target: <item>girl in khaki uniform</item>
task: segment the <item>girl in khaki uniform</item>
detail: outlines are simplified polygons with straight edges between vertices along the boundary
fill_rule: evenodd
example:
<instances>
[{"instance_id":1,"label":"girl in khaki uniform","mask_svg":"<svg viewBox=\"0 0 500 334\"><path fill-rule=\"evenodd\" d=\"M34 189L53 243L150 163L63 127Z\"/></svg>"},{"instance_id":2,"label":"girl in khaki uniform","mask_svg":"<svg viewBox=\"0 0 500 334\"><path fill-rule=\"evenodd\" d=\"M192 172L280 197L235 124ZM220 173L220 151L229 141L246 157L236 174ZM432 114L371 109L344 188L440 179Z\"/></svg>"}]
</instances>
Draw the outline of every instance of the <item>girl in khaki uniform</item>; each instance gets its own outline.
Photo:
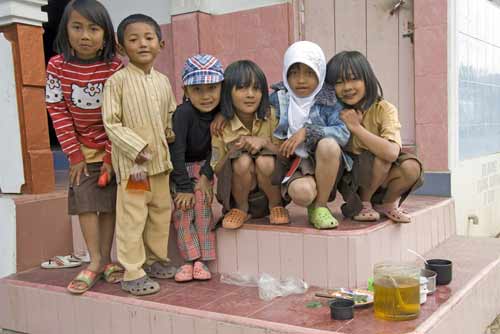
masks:
<instances>
[{"instance_id":1,"label":"girl in khaki uniform","mask_svg":"<svg viewBox=\"0 0 500 334\"><path fill-rule=\"evenodd\" d=\"M347 149L352 155L354 162L352 173L357 175L353 179L359 180L359 188L358 193L362 203L361 210L353 213L353 219L360 221L373 221L377 220L383 215L398 223L407 223L411 221L411 216L400 208L401 204L411 191L422 185L423 181L422 172L422 164L415 155L401 152L402 146L400 131L401 125L398 119L398 113L395 107L383 98L383 92L379 82L365 56L356 51L345 51L336 55L328 62L326 81L330 84L335 86L336 95L347 108L341 112L341 117L351 132L351 138Z\"/></svg>"}]
</instances>

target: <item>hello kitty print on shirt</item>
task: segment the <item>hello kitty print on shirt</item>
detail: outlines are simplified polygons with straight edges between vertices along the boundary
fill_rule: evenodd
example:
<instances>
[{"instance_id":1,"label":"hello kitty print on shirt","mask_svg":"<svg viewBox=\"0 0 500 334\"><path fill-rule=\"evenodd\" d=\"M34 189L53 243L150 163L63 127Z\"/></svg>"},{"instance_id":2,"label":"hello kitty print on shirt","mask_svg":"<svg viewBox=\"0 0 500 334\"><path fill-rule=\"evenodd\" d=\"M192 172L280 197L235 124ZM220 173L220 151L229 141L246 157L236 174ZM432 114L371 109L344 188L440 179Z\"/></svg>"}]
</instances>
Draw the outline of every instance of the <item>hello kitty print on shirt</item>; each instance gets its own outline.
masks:
<instances>
[{"instance_id":1,"label":"hello kitty print on shirt","mask_svg":"<svg viewBox=\"0 0 500 334\"><path fill-rule=\"evenodd\" d=\"M46 87L46 102L51 103L55 103L59 102L63 100L63 94L61 86L61 83L59 79L49 74L47 78Z\"/></svg>"},{"instance_id":2,"label":"hello kitty print on shirt","mask_svg":"<svg viewBox=\"0 0 500 334\"><path fill-rule=\"evenodd\" d=\"M71 95L71 99L74 105L79 108L88 110L100 108L102 104L102 100L103 84L99 83L95 84L89 83L85 87L81 87L75 84L71 84L72 91Z\"/></svg>"}]
</instances>

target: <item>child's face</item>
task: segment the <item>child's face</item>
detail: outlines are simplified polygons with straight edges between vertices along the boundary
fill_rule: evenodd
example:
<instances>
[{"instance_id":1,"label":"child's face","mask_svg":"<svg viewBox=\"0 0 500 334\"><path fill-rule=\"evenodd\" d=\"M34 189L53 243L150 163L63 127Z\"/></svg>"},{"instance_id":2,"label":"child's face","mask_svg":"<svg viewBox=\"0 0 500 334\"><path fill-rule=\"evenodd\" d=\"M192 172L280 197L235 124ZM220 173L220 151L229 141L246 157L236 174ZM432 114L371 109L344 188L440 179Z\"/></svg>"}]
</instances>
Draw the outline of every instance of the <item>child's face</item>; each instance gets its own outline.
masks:
<instances>
[{"instance_id":1,"label":"child's face","mask_svg":"<svg viewBox=\"0 0 500 334\"><path fill-rule=\"evenodd\" d=\"M193 106L201 112L207 113L212 111L216 108L220 101L221 93L221 83L217 83L215 84L204 84L192 85L184 87L184 93L186 97L190 100Z\"/></svg>"},{"instance_id":2,"label":"child's face","mask_svg":"<svg viewBox=\"0 0 500 334\"><path fill-rule=\"evenodd\" d=\"M294 63L289 69L287 74L287 78L289 86L293 90L294 94L301 98L310 96L314 91L318 85L319 81L313 69L306 65L302 63Z\"/></svg>"},{"instance_id":3,"label":"child's face","mask_svg":"<svg viewBox=\"0 0 500 334\"><path fill-rule=\"evenodd\" d=\"M67 28L69 42L77 57L81 59L86 60L95 58L103 47L104 35L104 31L100 26L84 17L76 10L72 10L68 21Z\"/></svg>"},{"instance_id":4,"label":"child's face","mask_svg":"<svg viewBox=\"0 0 500 334\"><path fill-rule=\"evenodd\" d=\"M145 70L149 70L152 66L156 57L164 46L164 41L160 41L157 36L154 27L144 22L136 22L127 26L124 32L124 43L123 48L131 63Z\"/></svg>"},{"instance_id":5,"label":"child's face","mask_svg":"<svg viewBox=\"0 0 500 334\"><path fill-rule=\"evenodd\" d=\"M260 88L253 83L247 87L243 87L239 88L234 86L231 93L233 105L237 113L248 114L252 114L256 112L259 108L262 97L262 92Z\"/></svg>"},{"instance_id":6,"label":"child's face","mask_svg":"<svg viewBox=\"0 0 500 334\"><path fill-rule=\"evenodd\" d=\"M355 77L351 70L349 72L348 78L344 80L339 78L335 85L335 89L337 97L344 103L351 106L354 106L361 102L365 96L366 89L364 81Z\"/></svg>"}]
</instances>

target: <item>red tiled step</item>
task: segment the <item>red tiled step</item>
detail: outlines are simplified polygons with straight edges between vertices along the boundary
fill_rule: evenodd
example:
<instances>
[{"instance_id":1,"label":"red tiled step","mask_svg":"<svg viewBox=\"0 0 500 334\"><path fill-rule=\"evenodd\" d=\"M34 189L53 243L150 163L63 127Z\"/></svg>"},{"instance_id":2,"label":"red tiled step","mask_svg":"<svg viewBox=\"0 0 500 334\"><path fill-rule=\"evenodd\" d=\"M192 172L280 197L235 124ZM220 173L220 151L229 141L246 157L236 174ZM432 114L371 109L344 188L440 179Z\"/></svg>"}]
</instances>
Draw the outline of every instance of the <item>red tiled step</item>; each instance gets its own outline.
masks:
<instances>
[{"instance_id":1,"label":"red tiled step","mask_svg":"<svg viewBox=\"0 0 500 334\"><path fill-rule=\"evenodd\" d=\"M452 259L454 265L453 280L450 285L439 287L423 306L418 319L402 322L389 322L374 318L372 307L356 310L354 319L347 321L331 320L326 306L316 309L309 309L304 305L313 300L326 301L313 296L317 288L311 288L305 295L295 295L266 302L259 299L257 289L230 285L220 283L217 276L209 282L193 282L181 284L170 281L161 281L162 291L156 295L138 298L130 296L120 290L119 286L99 282L92 291L82 296L71 296L64 288L79 269L51 270L35 269L0 280L0 327L27 333L139 333L143 334L170 333L194 334L209 333L219 334L310 333L331 333L360 334L377 333L392 334L413 333L420 334L481 333L500 310L500 258L500 239L469 239L461 237L452 237L426 256Z\"/></svg>"}]
</instances>

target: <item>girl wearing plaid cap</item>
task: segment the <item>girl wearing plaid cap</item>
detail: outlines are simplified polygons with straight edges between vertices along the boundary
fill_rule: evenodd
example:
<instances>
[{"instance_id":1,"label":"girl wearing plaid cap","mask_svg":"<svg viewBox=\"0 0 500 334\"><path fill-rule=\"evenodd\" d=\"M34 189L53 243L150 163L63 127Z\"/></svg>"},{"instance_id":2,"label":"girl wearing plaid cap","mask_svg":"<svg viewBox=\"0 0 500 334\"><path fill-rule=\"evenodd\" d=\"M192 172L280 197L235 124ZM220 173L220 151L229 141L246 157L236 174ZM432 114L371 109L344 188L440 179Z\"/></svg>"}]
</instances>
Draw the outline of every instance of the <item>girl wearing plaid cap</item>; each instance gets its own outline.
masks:
<instances>
[{"instance_id":1,"label":"girl wearing plaid cap","mask_svg":"<svg viewBox=\"0 0 500 334\"><path fill-rule=\"evenodd\" d=\"M215 233L212 229L213 225L213 217L211 207L213 195L213 171L210 165L211 155L211 144L210 125L219 109L219 105L221 94L221 83L224 79L222 65L218 59L210 55L199 54L186 59L182 75L184 94L184 102L178 106L173 119L173 129L176 136L175 142L170 145L171 159L174 169L171 175L173 195L175 207L173 218L177 234L177 244L180 252L186 263L177 270L175 281L183 282L195 279L200 280L207 280L211 278L211 274L205 262L215 259Z\"/></svg>"}]
</instances>

